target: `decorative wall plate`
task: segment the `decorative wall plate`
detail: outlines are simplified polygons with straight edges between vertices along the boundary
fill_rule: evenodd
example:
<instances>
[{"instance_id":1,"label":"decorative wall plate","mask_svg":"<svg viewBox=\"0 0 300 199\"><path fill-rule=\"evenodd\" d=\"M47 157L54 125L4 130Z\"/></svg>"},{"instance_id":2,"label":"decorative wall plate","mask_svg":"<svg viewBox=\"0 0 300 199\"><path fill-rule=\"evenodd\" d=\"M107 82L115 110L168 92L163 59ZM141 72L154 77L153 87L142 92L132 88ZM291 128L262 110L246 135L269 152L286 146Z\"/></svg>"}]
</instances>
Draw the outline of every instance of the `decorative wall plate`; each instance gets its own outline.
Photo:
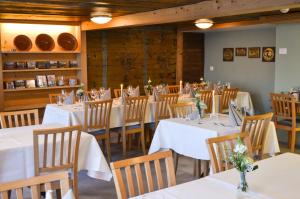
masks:
<instances>
[{"instance_id":1,"label":"decorative wall plate","mask_svg":"<svg viewBox=\"0 0 300 199\"><path fill-rule=\"evenodd\" d=\"M275 47L263 47L262 60L264 62L275 62Z\"/></svg>"},{"instance_id":2,"label":"decorative wall plate","mask_svg":"<svg viewBox=\"0 0 300 199\"><path fill-rule=\"evenodd\" d=\"M61 33L58 37L57 41L59 46L63 48L65 50L71 51L76 49L78 45L77 39L71 34L69 33Z\"/></svg>"},{"instance_id":3,"label":"decorative wall plate","mask_svg":"<svg viewBox=\"0 0 300 199\"><path fill-rule=\"evenodd\" d=\"M53 39L52 38L52 37L47 34L39 34L36 38L35 42L38 48L43 51L50 51L54 48L55 44Z\"/></svg>"},{"instance_id":4,"label":"decorative wall plate","mask_svg":"<svg viewBox=\"0 0 300 199\"><path fill-rule=\"evenodd\" d=\"M23 51L29 51L32 47L32 43L29 37L25 35L19 35L15 37L13 43L14 41L14 46L18 49L16 50Z\"/></svg>"},{"instance_id":5,"label":"decorative wall plate","mask_svg":"<svg viewBox=\"0 0 300 199\"><path fill-rule=\"evenodd\" d=\"M233 61L234 60L233 55L234 57L234 49L232 48L223 48L223 61Z\"/></svg>"}]
</instances>

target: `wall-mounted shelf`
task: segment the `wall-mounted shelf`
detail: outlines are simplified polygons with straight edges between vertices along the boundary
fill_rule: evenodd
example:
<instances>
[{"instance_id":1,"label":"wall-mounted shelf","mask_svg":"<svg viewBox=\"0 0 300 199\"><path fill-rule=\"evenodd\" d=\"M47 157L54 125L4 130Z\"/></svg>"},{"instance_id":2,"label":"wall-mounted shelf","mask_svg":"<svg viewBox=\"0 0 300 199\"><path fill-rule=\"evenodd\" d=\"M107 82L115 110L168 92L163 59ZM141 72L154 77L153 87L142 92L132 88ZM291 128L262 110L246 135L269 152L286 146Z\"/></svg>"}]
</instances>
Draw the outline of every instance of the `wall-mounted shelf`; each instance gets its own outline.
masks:
<instances>
[{"instance_id":1,"label":"wall-mounted shelf","mask_svg":"<svg viewBox=\"0 0 300 199\"><path fill-rule=\"evenodd\" d=\"M58 86L48 87L38 88L40 87L32 88L28 88L12 89L4 89L3 91L4 93L11 92L18 92L31 91L44 90L48 90L52 89L50 90L62 89L66 89L79 88L80 86L81 85L77 85L75 86Z\"/></svg>"},{"instance_id":2,"label":"wall-mounted shelf","mask_svg":"<svg viewBox=\"0 0 300 199\"><path fill-rule=\"evenodd\" d=\"M75 54L73 53L78 54L82 52L78 51L36 51L38 52L30 51L3 51L0 53L5 54Z\"/></svg>"},{"instance_id":3,"label":"wall-mounted shelf","mask_svg":"<svg viewBox=\"0 0 300 199\"><path fill-rule=\"evenodd\" d=\"M73 67L75 68L58 68L42 69L19 69L7 70L3 70L3 73L18 73L23 72L21 73L26 72L40 72L55 71L74 71L81 70L81 68L77 67Z\"/></svg>"}]
</instances>

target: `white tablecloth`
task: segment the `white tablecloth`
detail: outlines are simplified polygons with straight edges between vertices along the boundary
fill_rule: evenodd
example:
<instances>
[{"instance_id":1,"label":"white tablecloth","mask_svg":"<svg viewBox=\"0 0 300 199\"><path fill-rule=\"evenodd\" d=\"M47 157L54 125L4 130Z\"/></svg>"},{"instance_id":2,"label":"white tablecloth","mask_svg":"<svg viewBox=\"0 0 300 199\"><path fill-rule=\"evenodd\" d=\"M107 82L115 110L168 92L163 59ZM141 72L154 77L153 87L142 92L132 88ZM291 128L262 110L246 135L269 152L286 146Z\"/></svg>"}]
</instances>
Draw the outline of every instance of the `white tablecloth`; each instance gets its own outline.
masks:
<instances>
[{"instance_id":1,"label":"white tablecloth","mask_svg":"<svg viewBox=\"0 0 300 199\"><path fill-rule=\"evenodd\" d=\"M206 118L202 120L200 125L197 120L192 121L188 121L184 119L177 118L164 120L160 121L160 122L156 130L149 150L149 154L159 151L161 149L172 149L177 153L185 156L197 159L208 160L210 159L207 147L206 140L208 138L220 136L232 133L236 133L240 132L240 127L231 125L229 119L227 115L220 114L215 118ZM264 153L274 154L280 151L275 127L273 122L271 122L268 131L265 144Z\"/></svg>"},{"instance_id":2,"label":"white tablecloth","mask_svg":"<svg viewBox=\"0 0 300 199\"><path fill-rule=\"evenodd\" d=\"M62 127L62 125L58 124L48 124L46 125L38 125L23 127L12 128L4 129L0 129L0 183L10 181L27 178L34 176L34 166L33 143L33 129L51 128ZM93 178L102 179L107 181L111 180L112 175L110 169L104 156L96 140L92 135L82 132L81 137L79 151L78 167L78 171L83 170L87 170L89 176Z\"/></svg>"},{"instance_id":3,"label":"white tablecloth","mask_svg":"<svg viewBox=\"0 0 300 199\"><path fill-rule=\"evenodd\" d=\"M187 199L197 199L201 198L206 199L296 199L300 197L299 184L300 174L299 170L300 160L300 156L296 154L287 153L257 162L259 169L248 174L246 176L249 187L248 193L244 194L238 192L236 188L239 182L239 173L234 169L216 174L197 180L160 190L136 197L136 199Z\"/></svg>"}]
</instances>

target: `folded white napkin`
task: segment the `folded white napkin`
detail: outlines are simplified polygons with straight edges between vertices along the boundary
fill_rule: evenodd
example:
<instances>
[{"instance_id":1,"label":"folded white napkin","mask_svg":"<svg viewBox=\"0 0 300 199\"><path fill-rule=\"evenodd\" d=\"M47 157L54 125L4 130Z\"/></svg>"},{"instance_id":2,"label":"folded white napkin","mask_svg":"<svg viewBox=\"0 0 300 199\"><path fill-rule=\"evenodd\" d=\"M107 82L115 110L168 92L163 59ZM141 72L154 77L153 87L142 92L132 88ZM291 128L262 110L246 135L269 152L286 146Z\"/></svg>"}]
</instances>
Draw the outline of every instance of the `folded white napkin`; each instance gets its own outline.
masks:
<instances>
[{"instance_id":1,"label":"folded white napkin","mask_svg":"<svg viewBox=\"0 0 300 199\"><path fill-rule=\"evenodd\" d=\"M69 189L67 193L64 195L62 199L75 199L72 189Z\"/></svg>"},{"instance_id":2,"label":"folded white napkin","mask_svg":"<svg viewBox=\"0 0 300 199\"><path fill-rule=\"evenodd\" d=\"M239 126L241 125L243 120L243 116L241 112L242 111L239 111L237 107L233 101L231 101L231 103L229 105L229 117L231 124L235 126Z\"/></svg>"},{"instance_id":3,"label":"folded white napkin","mask_svg":"<svg viewBox=\"0 0 300 199\"><path fill-rule=\"evenodd\" d=\"M103 95L100 96L100 100L110 100L111 98L111 89L110 88L106 90L105 90Z\"/></svg>"},{"instance_id":4,"label":"folded white napkin","mask_svg":"<svg viewBox=\"0 0 300 199\"><path fill-rule=\"evenodd\" d=\"M67 105L74 104L74 91L70 92L69 95L68 93L66 98L65 98L63 103Z\"/></svg>"},{"instance_id":5,"label":"folded white napkin","mask_svg":"<svg viewBox=\"0 0 300 199\"><path fill-rule=\"evenodd\" d=\"M128 93L130 97L136 97L140 96L139 86L138 86L134 89L129 93Z\"/></svg>"}]
</instances>

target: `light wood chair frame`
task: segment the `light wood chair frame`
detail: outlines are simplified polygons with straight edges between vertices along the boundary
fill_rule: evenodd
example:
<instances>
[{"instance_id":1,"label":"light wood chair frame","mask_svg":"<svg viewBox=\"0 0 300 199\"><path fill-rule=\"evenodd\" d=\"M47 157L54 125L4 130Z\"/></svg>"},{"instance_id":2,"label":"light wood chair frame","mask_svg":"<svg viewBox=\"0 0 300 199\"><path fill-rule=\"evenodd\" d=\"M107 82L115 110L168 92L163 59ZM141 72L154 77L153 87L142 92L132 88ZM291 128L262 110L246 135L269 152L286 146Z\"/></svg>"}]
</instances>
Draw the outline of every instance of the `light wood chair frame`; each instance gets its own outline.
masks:
<instances>
[{"instance_id":1,"label":"light wood chair frame","mask_svg":"<svg viewBox=\"0 0 300 199\"><path fill-rule=\"evenodd\" d=\"M193 112L193 104L188 102L182 102L184 103L168 104L168 108L169 112L171 118L183 118L187 116Z\"/></svg>"},{"instance_id":2,"label":"light wood chair frame","mask_svg":"<svg viewBox=\"0 0 300 199\"><path fill-rule=\"evenodd\" d=\"M105 142L105 146L108 160L110 161L111 157L110 140L110 118L113 100L111 98L110 100L96 101L92 101L84 102L84 118L83 131L88 133L91 132L99 130L105 130L105 133L101 133L94 136L98 142L100 140Z\"/></svg>"},{"instance_id":3,"label":"light wood chair frame","mask_svg":"<svg viewBox=\"0 0 300 199\"><path fill-rule=\"evenodd\" d=\"M31 198L34 199L39 199L41 198L40 193L40 186L45 186L46 190L47 191L52 190L51 187L51 183L55 182L59 182L60 192L60 196L61 198L67 193L70 188L68 177L68 173L66 172L61 172L59 173L54 173L46 175L34 177L30 178L1 184L0 189L0 195L2 199L9 199L10 197L9 198L10 193L14 190L16 190L16 195L18 199L23 199L23 189L29 187L31 190Z\"/></svg>"},{"instance_id":4,"label":"light wood chair frame","mask_svg":"<svg viewBox=\"0 0 300 199\"><path fill-rule=\"evenodd\" d=\"M121 97L121 89L114 89L114 94L115 98L117 98ZM124 90L122 91L127 93L127 89L122 89Z\"/></svg>"},{"instance_id":5,"label":"light wood chair frame","mask_svg":"<svg viewBox=\"0 0 300 199\"><path fill-rule=\"evenodd\" d=\"M212 113L212 108L215 108L211 106L213 105L213 91L211 90L201 90L200 93L200 99L206 104L207 108L205 111L207 113Z\"/></svg>"},{"instance_id":6,"label":"light wood chair frame","mask_svg":"<svg viewBox=\"0 0 300 199\"><path fill-rule=\"evenodd\" d=\"M0 115L0 119L1 127L4 128L20 127L23 126L37 125L40 123L39 120L38 109L35 109L31 110L18 111L6 112L1 112Z\"/></svg>"},{"instance_id":7,"label":"light wood chair frame","mask_svg":"<svg viewBox=\"0 0 300 199\"><path fill-rule=\"evenodd\" d=\"M286 131L288 134L288 144L291 152L295 152L296 139L296 135L299 131L300 133L300 128L298 127L297 129L297 122L296 117L297 119L296 108L296 100L292 95L286 94L281 94L271 93L270 95L271 97L272 107L274 115L273 118L274 118L274 122L276 129L280 129ZM286 125L280 124L277 122L281 120L290 120L292 124L290 127L290 125Z\"/></svg>"},{"instance_id":8,"label":"light wood chair frame","mask_svg":"<svg viewBox=\"0 0 300 199\"><path fill-rule=\"evenodd\" d=\"M117 193L118 199L125 199L129 197L133 197L136 196L136 191L134 187L132 172L133 167L136 174L136 180L138 187L138 194L140 195L145 193L144 181L142 175L141 167L143 163L144 165L148 192L153 192L155 189L154 185L153 174L151 170L150 162L154 162L154 166L156 175L158 189L163 189L167 184L167 187L174 186L176 185L176 181L173 162L172 153L171 151L165 151L161 152L158 152L150 155L142 156L130 159L123 160L111 163L111 167L115 184L115 186ZM165 160L166 169L167 183L164 182L161 169L161 165L160 160ZM124 182L121 169L125 169L126 183ZM126 185L127 184L128 193L127 194Z\"/></svg>"},{"instance_id":9,"label":"light wood chair frame","mask_svg":"<svg viewBox=\"0 0 300 199\"><path fill-rule=\"evenodd\" d=\"M251 116L245 116L243 120L241 132L248 132L249 134L251 144L252 148L252 153L256 155L259 159L262 159L264 154L263 155L267 133L270 123L271 120L273 116L273 113L266 113L266 114Z\"/></svg>"},{"instance_id":10,"label":"light wood chair frame","mask_svg":"<svg viewBox=\"0 0 300 199\"><path fill-rule=\"evenodd\" d=\"M126 138L134 134L140 134L140 141L142 146L142 150L144 154L146 154L145 141L144 121L147 103L148 103L148 97L146 96L140 96L138 97L126 97L125 100L125 104L123 110L122 140L123 150L123 157L126 157L127 148L127 144ZM128 127L132 126L136 126L136 125L140 126L136 128L132 128L128 129ZM130 139L129 137L129 141L130 142L131 137ZM129 143L129 147L130 147L130 143ZM134 122L134 125L130 125L133 124Z\"/></svg>"},{"instance_id":11,"label":"light wood chair frame","mask_svg":"<svg viewBox=\"0 0 300 199\"><path fill-rule=\"evenodd\" d=\"M72 170L72 179L70 179L76 199L78 199L78 161L79 149L81 133L82 126L71 126L69 127L58 128L48 129L37 129L33 130L34 159L34 166L35 176L39 176L49 172L55 172L59 171ZM58 190L60 188L57 184L53 184L52 189ZM59 153L55 150L60 149ZM60 136L60 140L56 139ZM51 149L48 147L52 145ZM66 149L68 152L64 153Z\"/></svg>"},{"instance_id":12,"label":"light wood chair frame","mask_svg":"<svg viewBox=\"0 0 300 199\"><path fill-rule=\"evenodd\" d=\"M229 107L229 103L232 101L236 100L237 96L237 94L239 91L239 89L237 88L226 89L228 88L224 89L220 97L219 107L219 111L220 113L224 113Z\"/></svg>"},{"instance_id":13,"label":"light wood chair frame","mask_svg":"<svg viewBox=\"0 0 300 199\"><path fill-rule=\"evenodd\" d=\"M180 85L169 85L167 86L169 94L178 94L180 90Z\"/></svg>"},{"instance_id":14,"label":"light wood chair frame","mask_svg":"<svg viewBox=\"0 0 300 199\"><path fill-rule=\"evenodd\" d=\"M229 153L234 150L235 144L239 136L246 146L248 150L247 151L250 156L252 156L252 150L249 135L249 133L243 132L241 133L229 134L229 135L212 138L207 139L206 142L208 146L208 149L210 157L213 173L216 173L227 170L232 168L232 165L229 160ZM226 145L223 144L225 143Z\"/></svg>"}]
</instances>

